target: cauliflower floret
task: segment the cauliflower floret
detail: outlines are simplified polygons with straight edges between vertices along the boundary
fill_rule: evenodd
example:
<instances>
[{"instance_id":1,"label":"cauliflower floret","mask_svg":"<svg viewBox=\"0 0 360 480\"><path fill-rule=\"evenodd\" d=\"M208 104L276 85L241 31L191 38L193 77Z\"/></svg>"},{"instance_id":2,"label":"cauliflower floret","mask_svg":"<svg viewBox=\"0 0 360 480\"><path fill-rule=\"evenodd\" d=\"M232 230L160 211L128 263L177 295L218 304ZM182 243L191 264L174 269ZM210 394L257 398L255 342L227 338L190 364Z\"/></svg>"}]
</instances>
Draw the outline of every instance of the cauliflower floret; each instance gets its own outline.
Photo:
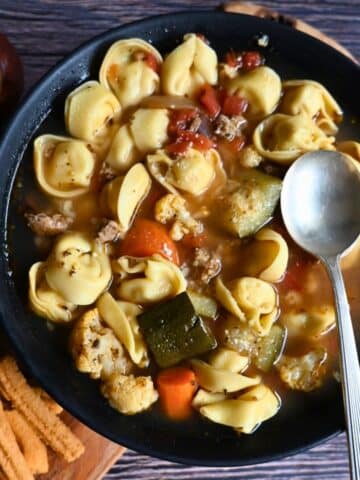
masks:
<instances>
[{"instance_id":1,"label":"cauliflower floret","mask_svg":"<svg viewBox=\"0 0 360 480\"><path fill-rule=\"evenodd\" d=\"M277 365L282 381L286 383L291 389L304 391L307 392L321 387L324 381L326 372L326 363L327 353L325 348L321 347L311 351L304 355L299 357L295 357L283 356Z\"/></svg>"},{"instance_id":2,"label":"cauliflower floret","mask_svg":"<svg viewBox=\"0 0 360 480\"><path fill-rule=\"evenodd\" d=\"M178 195L171 194L167 194L156 203L155 210L155 217L158 222L165 224L169 222L173 222L170 232L170 235L173 240L177 241L181 240L183 236L190 233L196 235L200 234L203 230L203 226L202 223L194 219L186 207L186 203L185 199Z\"/></svg>"},{"instance_id":3,"label":"cauliflower floret","mask_svg":"<svg viewBox=\"0 0 360 480\"><path fill-rule=\"evenodd\" d=\"M254 358L257 354L258 350L259 337L254 333L252 329L245 324L241 324L238 320L232 317L229 317L225 325L225 328L223 332L223 341L224 345L240 353L246 354Z\"/></svg>"},{"instance_id":4,"label":"cauliflower floret","mask_svg":"<svg viewBox=\"0 0 360 480\"><path fill-rule=\"evenodd\" d=\"M102 325L98 310L95 308L85 313L76 323L73 329L70 339L70 350L77 368L81 372L88 373L91 378L105 380L115 373L123 374L131 372L132 364L119 341L111 329Z\"/></svg>"},{"instance_id":5,"label":"cauliflower floret","mask_svg":"<svg viewBox=\"0 0 360 480\"><path fill-rule=\"evenodd\" d=\"M136 377L133 375L126 376L121 374L115 374L102 384L101 389L103 394L109 401L110 405L121 413L130 415L138 413L147 409L158 399L158 393L153 384L151 377L140 376Z\"/></svg>"}]
</instances>

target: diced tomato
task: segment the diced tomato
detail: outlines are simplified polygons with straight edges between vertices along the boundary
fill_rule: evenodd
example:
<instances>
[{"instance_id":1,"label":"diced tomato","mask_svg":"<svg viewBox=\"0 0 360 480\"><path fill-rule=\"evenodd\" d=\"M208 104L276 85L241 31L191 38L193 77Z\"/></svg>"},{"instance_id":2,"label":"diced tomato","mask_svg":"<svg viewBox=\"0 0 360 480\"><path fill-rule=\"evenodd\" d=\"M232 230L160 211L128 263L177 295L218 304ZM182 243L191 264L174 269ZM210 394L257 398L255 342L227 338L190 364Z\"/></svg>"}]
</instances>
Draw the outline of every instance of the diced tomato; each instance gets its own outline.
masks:
<instances>
[{"instance_id":1,"label":"diced tomato","mask_svg":"<svg viewBox=\"0 0 360 480\"><path fill-rule=\"evenodd\" d=\"M225 54L224 60L227 65L232 68L240 68L242 65L242 56L238 53L232 50Z\"/></svg>"},{"instance_id":2,"label":"diced tomato","mask_svg":"<svg viewBox=\"0 0 360 480\"><path fill-rule=\"evenodd\" d=\"M206 151L211 148L215 147L215 143L208 137L202 134L184 130L180 133L175 142L170 144L165 147L166 151L171 154L181 154L185 152L188 148L192 148L196 149L200 151Z\"/></svg>"},{"instance_id":3,"label":"diced tomato","mask_svg":"<svg viewBox=\"0 0 360 480\"><path fill-rule=\"evenodd\" d=\"M310 264L308 261L304 261L297 259L289 265L284 278L282 282L282 287L284 287L288 290L294 290L301 291L303 287L303 282L307 271Z\"/></svg>"},{"instance_id":4,"label":"diced tomato","mask_svg":"<svg viewBox=\"0 0 360 480\"><path fill-rule=\"evenodd\" d=\"M168 127L168 133L170 136L177 135L182 131L187 129L188 123L196 117L197 113L196 109L188 108L182 109L174 109L171 113L170 121Z\"/></svg>"},{"instance_id":5,"label":"diced tomato","mask_svg":"<svg viewBox=\"0 0 360 480\"><path fill-rule=\"evenodd\" d=\"M229 148L230 146L231 151L235 153L241 151L245 144L245 138L241 136L237 137L236 137L232 140L228 142Z\"/></svg>"},{"instance_id":6,"label":"diced tomato","mask_svg":"<svg viewBox=\"0 0 360 480\"><path fill-rule=\"evenodd\" d=\"M243 70L248 71L252 70L260 66L263 62L262 56L261 56L259 52L255 51L247 51L242 53L242 66Z\"/></svg>"},{"instance_id":7,"label":"diced tomato","mask_svg":"<svg viewBox=\"0 0 360 480\"><path fill-rule=\"evenodd\" d=\"M138 218L125 236L120 245L120 255L127 255L137 257L143 257L150 256L154 254L159 254L179 266L179 256L177 248L164 226L157 222L142 218Z\"/></svg>"},{"instance_id":8,"label":"diced tomato","mask_svg":"<svg viewBox=\"0 0 360 480\"><path fill-rule=\"evenodd\" d=\"M235 95L229 95L224 98L224 100L222 106L222 113L229 116L235 115L239 115L243 113L247 110L248 105L248 101L245 99L239 96Z\"/></svg>"},{"instance_id":9,"label":"diced tomato","mask_svg":"<svg viewBox=\"0 0 360 480\"><path fill-rule=\"evenodd\" d=\"M207 84L200 88L200 93L199 100L209 117L212 119L216 118L220 112L221 108L220 104L217 97L217 92L213 86Z\"/></svg>"},{"instance_id":10,"label":"diced tomato","mask_svg":"<svg viewBox=\"0 0 360 480\"><path fill-rule=\"evenodd\" d=\"M185 234L182 240L183 245L191 249L198 248L202 247L206 241L207 237L205 233L201 233L196 235L194 234Z\"/></svg>"},{"instance_id":11,"label":"diced tomato","mask_svg":"<svg viewBox=\"0 0 360 480\"><path fill-rule=\"evenodd\" d=\"M160 67L160 65L157 59L153 53L147 52L145 55L144 62L145 60L146 65L154 71L154 72L159 73Z\"/></svg>"}]
</instances>

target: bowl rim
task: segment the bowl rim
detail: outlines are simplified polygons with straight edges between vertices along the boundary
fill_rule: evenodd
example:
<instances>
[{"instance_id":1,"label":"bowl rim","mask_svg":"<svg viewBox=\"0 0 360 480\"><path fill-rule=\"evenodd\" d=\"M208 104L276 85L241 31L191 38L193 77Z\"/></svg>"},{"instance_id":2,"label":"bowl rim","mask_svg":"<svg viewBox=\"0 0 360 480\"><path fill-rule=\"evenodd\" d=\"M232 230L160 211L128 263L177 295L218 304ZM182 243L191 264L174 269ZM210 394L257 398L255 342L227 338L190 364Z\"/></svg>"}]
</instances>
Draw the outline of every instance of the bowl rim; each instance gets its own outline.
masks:
<instances>
[{"instance_id":1,"label":"bowl rim","mask_svg":"<svg viewBox=\"0 0 360 480\"><path fill-rule=\"evenodd\" d=\"M302 41L316 44L318 50L324 49L332 51L332 55L342 61L347 63L360 75L360 66L352 60L332 47L309 35L286 25L275 23L269 20L244 14L224 12L207 9L205 10L191 10L152 16L120 25L91 38L70 52L39 79L29 91L16 111L12 116L0 140L0 158L2 158L13 132L31 105L33 99L56 74L67 65L67 62L77 56L82 55L97 44L105 45L114 34L126 35L126 29L136 26L151 26L153 22L160 19L172 21L181 18L194 17L198 15L205 16L205 21L219 17L236 17L240 23L250 18L255 19L259 27L263 26L276 25L276 30L287 32L292 37L297 36ZM16 159L11 160L11 169L5 174L0 175L0 190L3 200L0 210L0 276L3 280L3 289L0 300L0 322L13 347L20 362L39 384L46 390L75 417L95 431L118 443L119 439L108 433L103 429L99 429L99 425L80 411L72 408L70 398L67 402L61 395L58 388L45 384L39 368L28 360L25 353L16 342L16 337L9 327L5 318L6 312L14 313L14 305L15 299L8 266L9 256L7 246L8 242L7 227L11 194L18 168L21 163L26 144ZM190 465L213 466L213 467L250 465L277 460L292 455L303 452L328 440L339 434L345 428L328 431L311 439L299 442L299 446L274 454L225 460L209 459L205 460L195 457L187 457L162 452L148 445L140 444L134 440L121 440L121 444L142 453L166 460Z\"/></svg>"}]
</instances>

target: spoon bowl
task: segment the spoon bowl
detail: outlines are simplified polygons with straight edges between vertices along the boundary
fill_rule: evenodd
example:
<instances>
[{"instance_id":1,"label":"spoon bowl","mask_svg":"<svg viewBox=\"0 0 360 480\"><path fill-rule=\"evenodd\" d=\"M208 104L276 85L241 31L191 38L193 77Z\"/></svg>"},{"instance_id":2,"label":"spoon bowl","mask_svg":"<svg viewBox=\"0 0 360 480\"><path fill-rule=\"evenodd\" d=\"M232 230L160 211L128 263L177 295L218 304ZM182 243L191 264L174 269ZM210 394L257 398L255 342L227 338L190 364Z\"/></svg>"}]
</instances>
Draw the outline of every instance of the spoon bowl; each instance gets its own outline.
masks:
<instances>
[{"instance_id":1,"label":"spoon bowl","mask_svg":"<svg viewBox=\"0 0 360 480\"><path fill-rule=\"evenodd\" d=\"M351 158L334 151L317 151L305 154L294 163L287 172L283 186L281 197L281 209L285 224L292 238L304 249L320 257L334 257L345 252L356 240L360 231L360 169Z\"/></svg>"},{"instance_id":2,"label":"spoon bowl","mask_svg":"<svg viewBox=\"0 0 360 480\"><path fill-rule=\"evenodd\" d=\"M350 465L353 480L360 480L360 367L347 297L339 262L341 255L353 245L360 233L360 169L355 161L349 157L334 151L319 151L305 154L292 165L285 177L281 197L281 206L284 222L290 235L301 247L321 259L327 269L332 282L335 300L340 353L340 369L349 448Z\"/></svg>"}]
</instances>

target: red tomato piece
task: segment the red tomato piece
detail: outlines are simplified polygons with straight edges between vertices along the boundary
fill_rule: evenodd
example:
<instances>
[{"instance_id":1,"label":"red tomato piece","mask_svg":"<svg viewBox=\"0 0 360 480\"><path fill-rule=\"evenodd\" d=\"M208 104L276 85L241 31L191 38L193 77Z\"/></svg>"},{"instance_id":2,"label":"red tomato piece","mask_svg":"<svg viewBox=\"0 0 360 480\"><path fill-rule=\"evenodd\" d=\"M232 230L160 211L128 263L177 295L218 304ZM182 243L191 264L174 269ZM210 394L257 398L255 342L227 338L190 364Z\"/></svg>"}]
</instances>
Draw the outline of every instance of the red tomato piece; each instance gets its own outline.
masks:
<instances>
[{"instance_id":1,"label":"red tomato piece","mask_svg":"<svg viewBox=\"0 0 360 480\"><path fill-rule=\"evenodd\" d=\"M120 245L120 255L127 255L137 257L146 257L158 253L175 264L179 266L179 256L177 248L164 226L157 222L143 218L138 218L125 236Z\"/></svg>"},{"instance_id":2,"label":"red tomato piece","mask_svg":"<svg viewBox=\"0 0 360 480\"><path fill-rule=\"evenodd\" d=\"M193 120L196 117L197 113L196 109L188 108L182 109L176 109L172 111L168 128L168 134L172 136L173 135L179 135L181 131L186 130L189 122Z\"/></svg>"},{"instance_id":3,"label":"red tomato piece","mask_svg":"<svg viewBox=\"0 0 360 480\"><path fill-rule=\"evenodd\" d=\"M216 118L220 112L221 108L220 104L217 97L217 92L214 87L206 83L200 90L199 102L201 103L209 117L212 119Z\"/></svg>"},{"instance_id":4,"label":"red tomato piece","mask_svg":"<svg viewBox=\"0 0 360 480\"><path fill-rule=\"evenodd\" d=\"M148 52L144 54L146 55L145 56L144 60L147 66L153 70L154 72L159 73L160 67L160 65L157 59L153 53Z\"/></svg>"},{"instance_id":5,"label":"red tomato piece","mask_svg":"<svg viewBox=\"0 0 360 480\"><path fill-rule=\"evenodd\" d=\"M244 137L240 136L241 137L236 137L232 140L228 142L228 144L231 150L236 153L237 152L241 151L245 144L245 140Z\"/></svg>"},{"instance_id":6,"label":"red tomato piece","mask_svg":"<svg viewBox=\"0 0 360 480\"><path fill-rule=\"evenodd\" d=\"M247 51L242 53L242 66L243 70L248 71L252 70L262 65L263 61L262 57L259 52L255 51Z\"/></svg>"},{"instance_id":7,"label":"red tomato piece","mask_svg":"<svg viewBox=\"0 0 360 480\"><path fill-rule=\"evenodd\" d=\"M184 130L180 133L175 142L168 145L165 148L168 153L179 154L184 153L188 148L192 148L196 149L200 151L206 151L211 148L215 147L215 143L208 137L202 134Z\"/></svg>"},{"instance_id":8,"label":"red tomato piece","mask_svg":"<svg viewBox=\"0 0 360 480\"><path fill-rule=\"evenodd\" d=\"M229 95L225 97L225 98L222 105L222 112L226 115L230 116L235 115L239 115L243 113L247 110L248 105L248 101L245 99L236 95Z\"/></svg>"},{"instance_id":9,"label":"red tomato piece","mask_svg":"<svg viewBox=\"0 0 360 480\"><path fill-rule=\"evenodd\" d=\"M225 54L224 60L227 65L232 68L240 68L242 65L242 56L236 52L232 50Z\"/></svg>"},{"instance_id":10,"label":"red tomato piece","mask_svg":"<svg viewBox=\"0 0 360 480\"><path fill-rule=\"evenodd\" d=\"M183 245L191 249L203 247L205 242L207 238L207 237L205 233L201 233L197 235L191 234L185 234L182 240Z\"/></svg>"}]
</instances>

